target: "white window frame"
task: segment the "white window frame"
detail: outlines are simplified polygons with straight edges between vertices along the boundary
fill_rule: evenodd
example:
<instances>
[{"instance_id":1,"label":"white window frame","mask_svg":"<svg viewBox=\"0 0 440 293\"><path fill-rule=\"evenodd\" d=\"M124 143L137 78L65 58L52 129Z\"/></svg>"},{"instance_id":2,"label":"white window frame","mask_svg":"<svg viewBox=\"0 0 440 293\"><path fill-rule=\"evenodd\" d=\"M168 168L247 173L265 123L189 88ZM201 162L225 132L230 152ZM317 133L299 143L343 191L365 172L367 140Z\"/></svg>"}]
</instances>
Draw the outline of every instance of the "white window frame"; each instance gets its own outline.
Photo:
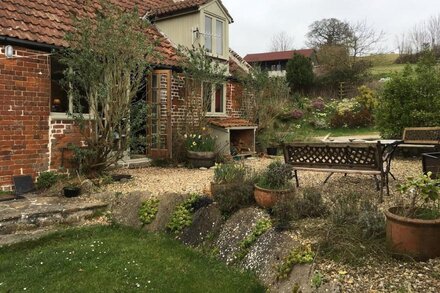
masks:
<instances>
[{"instance_id":1,"label":"white window frame","mask_svg":"<svg viewBox=\"0 0 440 293\"><path fill-rule=\"evenodd\" d=\"M216 86L220 84L212 84L212 89L210 103L211 101L211 111L207 111L207 116L225 116L227 115L226 106L227 102L226 104L227 97L226 96L226 85L227 84L223 83L221 85L223 88L223 97L222 101L223 103L222 107L223 111L221 112L215 112L215 102ZM205 86L204 84L202 87L202 96L203 94L203 86Z\"/></svg>"},{"instance_id":2,"label":"white window frame","mask_svg":"<svg viewBox=\"0 0 440 293\"><path fill-rule=\"evenodd\" d=\"M204 13L203 19L204 33L203 44L207 51L209 55L216 57L221 57L226 58L227 56L228 49L226 45L227 33L227 29L226 25L227 21L217 16L208 13ZM222 22L222 34L220 38L217 33L217 22ZM206 19L211 18L211 34L208 33ZM222 48L221 53L218 52L217 48L219 40L220 40L222 44ZM207 48L207 42L208 38L211 42L211 49Z\"/></svg>"}]
</instances>

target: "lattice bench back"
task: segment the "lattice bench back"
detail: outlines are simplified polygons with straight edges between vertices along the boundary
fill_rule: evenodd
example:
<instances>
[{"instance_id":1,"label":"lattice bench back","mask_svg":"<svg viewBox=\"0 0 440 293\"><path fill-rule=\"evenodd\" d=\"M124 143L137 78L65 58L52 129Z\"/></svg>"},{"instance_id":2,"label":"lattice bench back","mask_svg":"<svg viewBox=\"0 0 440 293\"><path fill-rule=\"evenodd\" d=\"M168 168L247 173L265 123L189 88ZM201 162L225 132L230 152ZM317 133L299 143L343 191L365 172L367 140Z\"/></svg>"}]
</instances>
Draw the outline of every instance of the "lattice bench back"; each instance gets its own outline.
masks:
<instances>
[{"instance_id":1,"label":"lattice bench back","mask_svg":"<svg viewBox=\"0 0 440 293\"><path fill-rule=\"evenodd\" d=\"M403 137L404 143L415 144L419 143L420 144L434 144L432 145L440 144L440 127L415 127L411 128L405 128L404 131Z\"/></svg>"},{"instance_id":2,"label":"lattice bench back","mask_svg":"<svg viewBox=\"0 0 440 293\"><path fill-rule=\"evenodd\" d=\"M293 143L284 146L284 152L285 162L294 166L303 167L336 169L349 170L371 170L382 171L383 166L382 159L382 149L380 144L375 144L353 143L349 144L335 143Z\"/></svg>"}]
</instances>

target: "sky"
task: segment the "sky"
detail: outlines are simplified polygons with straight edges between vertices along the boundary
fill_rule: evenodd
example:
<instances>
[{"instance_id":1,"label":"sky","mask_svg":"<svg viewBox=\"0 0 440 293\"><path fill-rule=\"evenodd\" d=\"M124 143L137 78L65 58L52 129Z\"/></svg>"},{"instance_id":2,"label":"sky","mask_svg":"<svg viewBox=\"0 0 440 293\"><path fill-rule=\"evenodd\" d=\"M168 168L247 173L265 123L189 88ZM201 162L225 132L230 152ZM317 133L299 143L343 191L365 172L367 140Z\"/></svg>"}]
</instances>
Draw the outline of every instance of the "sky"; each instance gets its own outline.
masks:
<instances>
[{"instance_id":1,"label":"sky","mask_svg":"<svg viewBox=\"0 0 440 293\"><path fill-rule=\"evenodd\" d=\"M385 33L385 38L380 47L383 52L396 51L396 36L409 31L414 25L426 20L432 16L440 14L440 0L221 0L234 19L234 23L230 25L230 47L243 56L250 53L269 52L272 36L280 32L284 31L294 39L294 49L306 48L305 43L309 25L315 21L325 18L335 18L352 22L365 20L369 25Z\"/></svg>"}]
</instances>

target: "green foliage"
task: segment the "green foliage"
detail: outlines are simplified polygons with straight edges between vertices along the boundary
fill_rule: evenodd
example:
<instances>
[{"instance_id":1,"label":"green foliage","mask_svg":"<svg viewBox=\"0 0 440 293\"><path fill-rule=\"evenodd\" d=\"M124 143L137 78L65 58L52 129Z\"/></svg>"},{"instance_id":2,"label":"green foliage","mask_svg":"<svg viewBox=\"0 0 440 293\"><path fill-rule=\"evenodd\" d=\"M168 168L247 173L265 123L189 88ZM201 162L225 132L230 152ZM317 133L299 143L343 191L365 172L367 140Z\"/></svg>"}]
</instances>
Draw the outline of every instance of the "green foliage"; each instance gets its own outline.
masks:
<instances>
[{"instance_id":1,"label":"green foliage","mask_svg":"<svg viewBox=\"0 0 440 293\"><path fill-rule=\"evenodd\" d=\"M409 127L419 127L438 126L440 119L440 70L435 64L435 62L430 55L426 55L419 63L415 70L408 65L403 72L393 74L390 80L385 83L383 91L380 97L380 102L377 108L375 118L377 127L380 131L382 136L388 138L401 138L404 128Z\"/></svg>"},{"instance_id":2,"label":"green foliage","mask_svg":"<svg viewBox=\"0 0 440 293\"><path fill-rule=\"evenodd\" d=\"M183 229L191 225L193 220L194 207L192 206L201 199L201 196L197 194L191 194L191 196L182 203L176 206L176 208L173 213L166 227L172 232L176 234L180 233Z\"/></svg>"},{"instance_id":3,"label":"green foliage","mask_svg":"<svg viewBox=\"0 0 440 293\"><path fill-rule=\"evenodd\" d=\"M186 150L190 151L199 152L213 152L215 148L215 138L213 137L205 131L203 133L195 134L191 134L185 135L185 142Z\"/></svg>"},{"instance_id":4,"label":"green foliage","mask_svg":"<svg viewBox=\"0 0 440 293\"><path fill-rule=\"evenodd\" d=\"M247 292L264 293L265 289L253 274L234 268L184 245L165 234L147 233L143 231L123 227L99 226L67 229L36 240L0 248L0 292L144 292L209 292L213 293L234 292Z\"/></svg>"},{"instance_id":5,"label":"green foliage","mask_svg":"<svg viewBox=\"0 0 440 293\"><path fill-rule=\"evenodd\" d=\"M370 111L374 110L378 105L378 97L377 92L364 85L358 88L359 94L359 95L355 97L355 100L359 103L365 108Z\"/></svg>"},{"instance_id":6,"label":"green foliage","mask_svg":"<svg viewBox=\"0 0 440 293\"><path fill-rule=\"evenodd\" d=\"M146 96L145 98L135 101L131 104L130 115L130 152L133 154L138 154L145 155L147 151L147 140L145 128L145 125L148 112L148 109L146 101Z\"/></svg>"},{"instance_id":7,"label":"green foliage","mask_svg":"<svg viewBox=\"0 0 440 293\"><path fill-rule=\"evenodd\" d=\"M290 229L292 225L292 221L296 218L295 199L295 192L291 192L283 195L277 201L272 209L272 215L274 219L274 223L277 230L286 230Z\"/></svg>"},{"instance_id":8,"label":"green foliage","mask_svg":"<svg viewBox=\"0 0 440 293\"><path fill-rule=\"evenodd\" d=\"M139 210L138 214L139 218L143 225L147 225L151 223L155 218L157 214L160 200L156 198L152 198L143 202L140 207Z\"/></svg>"},{"instance_id":9,"label":"green foliage","mask_svg":"<svg viewBox=\"0 0 440 293\"><path fill-rule=\"evenodd\" d=\"M281 280L287 278L289 274L292 270L294 265L299 264L308 264L314 261L315 254L312 249L310 245L305 246L300 246L292 250L290 253L277 268L277 279Z\"/></svg>"},{"instance_id":10,"label":"green foliage","mask_svg":"<svg viewBox=\"0 0 440 293\"><path fill-rule=\"evenodd\" d=\"M313 288L317 289L321 287L324 282L325 278L324 278L323 274L318 271L315 271L311 279L311 284Z\"/></svg>"},{"instance_id":11,"label":"green foliage","mask_svg":"<svg viewBox=\"0 0 440 293\"><path fill-rule=\"evenodd\" d=\"M242 208L249 206L254 203L253 191L254 189L254 181L251 179L247 179L246 181L229 184L225 188L220 188L214 192L212 194L215 202L217 202L222 213L228 215Z\"/></svg>"},{"instance_id":12,"label":"green foliage","mask_svg":"<svg viewBox=\"0 0 440 293\"><path fill-rule=\"evenodd\" d=\"M432 173L428 172L429 173L415 178L409 177L405 183L399 186L399 189L401 193L408 196L410 200L409 205L404 209L405 213L405 216L420 219L435 219L440 218L440 179L431 179Z\"/></svg>"},{"instance_id":13,"label":"green foliage","mask_svg":"<svg viewBox=\"0 0 440 293\"><path fill-rule=\"evenodd\" d=\"M37 189L47 189L51 187L57 183L60 178L60 175L55 172L50 171L48 172L44 172L39 175L37 179L36 185Z\"/></svg>"},{"instance_id":14,"label":"green foliage","mask_svg":"<svg viewBox=\"0 0 440 293\"><path fill-rule=\"evenodd\" d=\"M257 184L259 187L269 189L275 190L279 190L288 189L292 187L292 183L290 181L293 177L292 171L292 167L277 160L271 163L267 168L260 176L258 179Z\"/></svg>"},{"instance_id":15,"label":"green foliage","mask_svg":"<svg viewBox=\"0 0 440 293\"><path fill-rule=\"evenodd\" d=\"M244 164L240 163L227 163L223 164L216 164L214 171L214 175L213 182L217 184L221 184L243 182L246 178L249 172L248 168Z\"/></svg>"},{"instance_id":16,"label":"green foliage","mask_svg":"<svg viewBox=\"0 0 440 293\"><path fill-rule=\"evenodd\" d=\"M330 116L330 125L335 128L344 127L349 128L364 127L369 126L373 124L373 116L372 111L362 104L364 101L360 102L359 99L343 99L341 100L332 102L329 106L330 109L332 109Z\"/></svg>"},{"instance_id":17,"label":"green foliage","mask_svg":"<svg viewBox=\"0 0 440 293\"><path fill-rule=\"evenodd\" d=\"M306 187L303 191L303 197L296 198L294 202L294 206L295 214L298 218L310 218L321 217L327 213L327 208L324 204L321 191L319 189L311 187Z\"/></svg>"},{"instance_id":18,"label":"green foliage","mask_svg":"<svg viewBox=\"0 0 440 293\"><path fill-rule=\"evenodd\" d=\"M302 55L298 54L294 54L294 56L288 61L286 71L286 78L289 84L292 91L303 90L307 89L312 85L314 80L313 65L310 59Z\"/></svg>"},{"instance_id":19,"label":"green foliage","mask_svg":"<svg viewBox=\"0 0 440 293\"><path fill-rule=\"evenodd\" d=\"M236 256L238 260L242 260L246 255L248 252L250 248L257 240L257 239L272 227L272 223L270 219L260 219L256 224L256 225L250 234L245 237L240 243L239 247L239 251L237 251Z\"/></svg>"},{"instance_id":20,"label":"green foliage","mask_svg":"<svg viewBox=\"0 0 440 293\"><path fill-rule=\"evenodd\" d=\"M81 153L81 160L83 172L100 173L123 157L124 153L128 146L128 140L120 139L122 135L130 133L130 114L131 102L141 89L147 72L150 67L149 61L157 57L154 51L154 45L145 33L150 24L144 19L139 17L139 10L123 10L115 5L103 0L86 14L82 13L73 16L74 29L66 35L67 46L62 52L61 63L66 67L64 83L65 87L73 98L74 107L81 110L83 103L88 104L91 116L96 119L90 120L77 110L70 114L78 125L86 145L89 151Z\"/></svg>"}]
</instances>

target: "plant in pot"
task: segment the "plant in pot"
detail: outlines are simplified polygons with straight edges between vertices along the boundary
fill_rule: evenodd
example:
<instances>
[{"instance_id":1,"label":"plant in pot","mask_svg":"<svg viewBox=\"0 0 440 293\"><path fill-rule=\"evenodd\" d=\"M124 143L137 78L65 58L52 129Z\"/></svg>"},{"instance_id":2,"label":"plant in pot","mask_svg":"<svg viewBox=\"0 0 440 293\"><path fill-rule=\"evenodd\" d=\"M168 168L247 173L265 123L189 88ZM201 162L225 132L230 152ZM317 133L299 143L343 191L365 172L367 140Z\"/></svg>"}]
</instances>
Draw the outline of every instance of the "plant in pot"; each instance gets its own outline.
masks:
<instances>
[{"instance_id":1,"label":"plant in pot","mask_svg":"<svg viewBox=\"0 0 440 293\"><path fill-rule=\"evenodd\" d=\"M240 163L227 163L223 164L216 164L214 171L214 175L213 180L211 183L211 194L213 195L217 192L221 192L230 188L237 184L242 184L246 180L249 173L249 169L244 164Z\"/></svg>"},{"instance_id":2,"label":"plant in pot","mask_svg":"<svg viewBox=\"0 0 440 293\"><path fill-rule=\"evenodd\" d=\"M273 161L263 172L258 178L254 187L254 196L257 203L260 207L267 208L272 208L279 199L287 194L295 192L293 182L290 181L293 177L292 168L290 165L282 163L281 161Z\"/></svg>"},{"instance_id":3,"label":"plant in pot","mask_svg":"<svg viewBox=\"0 0 440 293\"><path fill-rule=\"evenodd\" d=\"M204 167L208 168L214 166L215 162L215 138L206 132L206 128L202 128L202 132L195 134L184 134L185 142L185 146L187 153L187 159L189 164L193 167L199 168Z\"/></svg>"},{"instance_id":4,"label":"plant in pot","mask_svg":"<svg viewBox=\"0 0 440 293\"><path fill-rule=\"evenodd\" d=\"M76 177L71 180L68 180L67 184L63 187L63 192L64 196L70 198L79 196L81 193L81 178L78 172L77 171Z\"/></svg>"},{"instance_id":5,"label":"plant in pot","mask_svg":"<svg viewBox=\"0 0 440 293\"><path fill-rule=\"evenodd\" d=\"M424 260L432 258L440 257L440 180L435 180L431 178L431 172L427 174L414 178L408 178L407 182L399 186L401 194L405 196L402 203L387 210L385 214L387 220L386 225L387 241L392 250L400 254L409 255L418 260Z\"/></svg>"}]
</instances>

